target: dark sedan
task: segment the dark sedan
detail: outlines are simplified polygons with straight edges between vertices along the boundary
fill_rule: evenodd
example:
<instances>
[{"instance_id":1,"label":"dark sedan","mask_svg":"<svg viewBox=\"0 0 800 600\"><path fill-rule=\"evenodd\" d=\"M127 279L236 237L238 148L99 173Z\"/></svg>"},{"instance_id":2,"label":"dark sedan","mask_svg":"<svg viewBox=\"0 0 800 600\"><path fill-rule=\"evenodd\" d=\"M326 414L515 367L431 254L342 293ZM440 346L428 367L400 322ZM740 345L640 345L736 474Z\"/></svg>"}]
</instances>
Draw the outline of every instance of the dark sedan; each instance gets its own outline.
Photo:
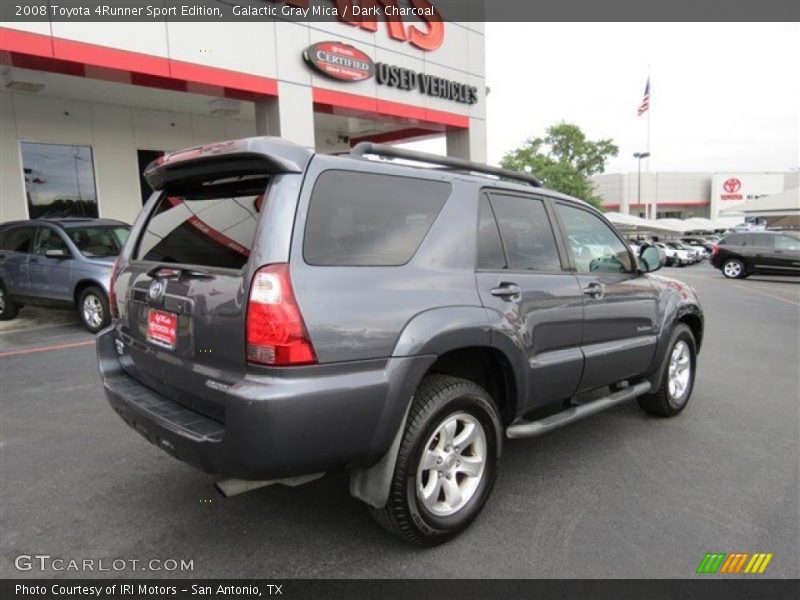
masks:
<instances>
[{"instance_id":1,"label":"dark sedan","mask_svg":"<svg viewBox=\"0 0 800 600\"><path fill-rule=\"evenodd\" d=\"M766 231L762 232L745 232L729 234L714 247L710 262L715 268L720 269L727 278L744 278L754 274L781 275L800 275L800 232L791 232Z\"/></svg>"}]
</instances>

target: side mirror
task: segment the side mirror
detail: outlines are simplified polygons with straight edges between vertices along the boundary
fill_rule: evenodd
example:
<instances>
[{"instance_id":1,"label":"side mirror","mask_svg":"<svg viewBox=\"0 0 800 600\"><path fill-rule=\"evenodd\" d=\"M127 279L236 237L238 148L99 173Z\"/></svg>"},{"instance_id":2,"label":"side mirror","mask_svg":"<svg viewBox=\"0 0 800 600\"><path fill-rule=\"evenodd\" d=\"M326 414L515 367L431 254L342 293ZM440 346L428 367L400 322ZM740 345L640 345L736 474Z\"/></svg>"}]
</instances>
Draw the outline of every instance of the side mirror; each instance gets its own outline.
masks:
<instances>
[{"instance_id":1,"label":"side mirror","mask_svg":"<svg viewBox=\"0 0 800 600\"><path fill-rule=\"evenodd\" d=\"M45 251L45 256L49 258L55 258L64 259L69 257L69 253L63 249L50 249Z\"/></svg>"},{"instance_id":2,"label":"side mirror","mask_svg":"<svg viewBox=\"0 0 800 600\"><path fill-rule=\"evenodd\" d=\"M639 257L639 262L641 267L644 272L652 272L661 268L664 263L664 258L662 255L660 250L655 246L650 245L642 247Z\"/></svg>"}]
</instances>

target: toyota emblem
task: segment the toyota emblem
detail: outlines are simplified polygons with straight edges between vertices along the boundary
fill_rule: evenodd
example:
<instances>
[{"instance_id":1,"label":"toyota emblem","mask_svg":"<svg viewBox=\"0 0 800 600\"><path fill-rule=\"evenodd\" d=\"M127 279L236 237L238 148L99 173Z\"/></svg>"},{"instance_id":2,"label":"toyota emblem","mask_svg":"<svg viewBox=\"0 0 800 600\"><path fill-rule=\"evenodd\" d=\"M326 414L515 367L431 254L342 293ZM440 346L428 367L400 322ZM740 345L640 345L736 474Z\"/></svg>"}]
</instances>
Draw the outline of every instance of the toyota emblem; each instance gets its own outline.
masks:
<instances>
[{"instance_id":1,"label":"toyota emblem","mask_svg":"<svg viewBox=\"0 0 800 600\"><path fill-rule=\"evenodd\" d=\"M165 287L163 282L159 280L153 280L149 287L148 294L150 301L160 301L164 295Z\"/></svg>"},{"instance_id":2,"label":"toyota emblem","mask_svg":"<svg viewBox=\"0 0 800 600\"><path fill-rule=\"evenodd\" d=\"M730 193L734 193L738 192L741 187L741 181L737 178L730 178L725 181L723 185L726 192Z\"/></svg>"}]
</instances>

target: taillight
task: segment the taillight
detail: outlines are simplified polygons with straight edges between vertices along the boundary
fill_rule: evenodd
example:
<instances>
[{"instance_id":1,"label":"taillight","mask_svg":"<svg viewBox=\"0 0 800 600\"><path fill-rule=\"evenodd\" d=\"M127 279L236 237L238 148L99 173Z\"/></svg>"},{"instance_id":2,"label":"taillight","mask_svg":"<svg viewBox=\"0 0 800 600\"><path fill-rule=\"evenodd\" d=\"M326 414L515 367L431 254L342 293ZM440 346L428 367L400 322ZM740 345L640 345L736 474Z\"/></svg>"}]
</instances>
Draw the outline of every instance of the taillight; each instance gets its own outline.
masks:
<instances>
[{"instance_id":1,"label":"taillight","mask_svg":"<svg viewBox=\"0 0 800 600\"><path fill-rule=\"evenodd\" d=\"M246 334L246 355L249 362L274 366L304 365L316 363L316 357L300 311L294 296L287 264L272 264L259 269L253 277L247 311Z\"/></svg>"},{"instance_id":2,"label":"taillight","mask_svg":"<svg viewBox=\"0 0 800 600\"><path fill-rule=\"evenodd\" d=\"M120 256L117 256L113 264L110 277L109 286L109 305L112 318L119 318L119 312L117 303L116 286L116 279L119 273L120 261Z\"/></svg>"},{"instance_id":3,"label":"taillight","mask_svg":"<svg viewBox=\"0 0 800 600\"><path fill-rule=\"evenodd\" d=\"M718 244L714 244L712 247L712 255L715 255L719 253L719 246Z\"/></svg>"}]
</instances>

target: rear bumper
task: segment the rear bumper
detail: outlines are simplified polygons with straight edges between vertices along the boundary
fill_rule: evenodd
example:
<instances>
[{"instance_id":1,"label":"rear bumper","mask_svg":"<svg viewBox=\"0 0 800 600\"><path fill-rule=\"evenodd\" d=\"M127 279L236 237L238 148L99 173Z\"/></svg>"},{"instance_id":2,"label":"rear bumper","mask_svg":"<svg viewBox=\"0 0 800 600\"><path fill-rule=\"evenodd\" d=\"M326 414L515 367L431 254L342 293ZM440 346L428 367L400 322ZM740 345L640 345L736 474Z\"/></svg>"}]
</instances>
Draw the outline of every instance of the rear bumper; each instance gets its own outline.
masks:
<instances>
[{"instance_id":1,"label":"rear bumper","mask_svg":"<svg viewBox=\"0 0 800 600\"><path fill-rule=\"evenodd\" d=\"M296 368L279 376L248 375L240 383L220 392L225 403L225 423L212 420L153 391L129 375L121 363L127 358L117 354L115 329L109 328L97 337L98 361L107 400L125 422L149 441L175 457L208 473L245 479L269 479L313 473L343 467L363 467L376 463L389 447L403 416L416 384L435 358L427 356L391 358L387 360Z\"/></svg>"}]
</instances>

